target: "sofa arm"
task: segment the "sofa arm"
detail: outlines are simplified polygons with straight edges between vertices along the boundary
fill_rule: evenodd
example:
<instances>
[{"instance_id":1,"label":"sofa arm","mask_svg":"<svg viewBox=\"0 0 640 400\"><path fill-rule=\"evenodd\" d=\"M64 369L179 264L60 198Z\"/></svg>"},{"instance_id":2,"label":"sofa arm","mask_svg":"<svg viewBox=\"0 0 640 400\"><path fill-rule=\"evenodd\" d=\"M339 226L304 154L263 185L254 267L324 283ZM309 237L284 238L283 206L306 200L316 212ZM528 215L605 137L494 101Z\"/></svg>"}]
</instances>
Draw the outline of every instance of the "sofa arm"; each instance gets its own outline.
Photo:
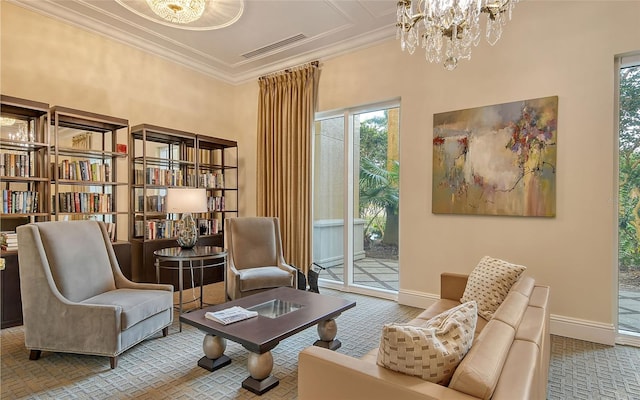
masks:
<instances>
[{"instance_id":1,"label":"sofa arm","mask_svg":"<svg viewBox=\"0 0 640 400\"><path fill-rule=\"evenodd\" d=\"M441 299L447 299L452 300L459 301L463 295L466 287L468 276L464 274L448 273L441 273L441 293L440 295Z\"/></svg>"},{"instance_id":2,"label":"sofa arm","mask_svg":"<svg viewBox=\"0 0 640 400\"><path fill-rule=\"evenodd\" d=\"M474 398L467 395L437 384L425 381L416 377L405 375L382 368L371 362L358 359L326 349L312 346L303 350L299 355L298 366L298 399L303 400L346 399L360 399L376 400L401 399L405 400L424 399L469 400Z\"/></svg>"}]
</instances>

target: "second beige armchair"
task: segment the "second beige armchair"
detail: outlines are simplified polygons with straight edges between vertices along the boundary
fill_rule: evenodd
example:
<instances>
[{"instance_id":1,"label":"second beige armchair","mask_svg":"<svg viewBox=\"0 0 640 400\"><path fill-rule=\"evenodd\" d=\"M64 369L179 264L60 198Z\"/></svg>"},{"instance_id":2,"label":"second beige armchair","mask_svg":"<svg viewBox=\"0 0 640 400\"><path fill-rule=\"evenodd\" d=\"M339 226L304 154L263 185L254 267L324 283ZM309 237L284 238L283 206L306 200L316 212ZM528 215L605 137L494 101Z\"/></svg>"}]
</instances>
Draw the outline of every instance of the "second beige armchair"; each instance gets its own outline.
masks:
<instances>
[{"instance_id":1,"label":"second beige armchair","mask_svg":"<svg viewBox=\"0 0 640 400\"><path fill-rule=\"evenodd\" d=\"M284 259L278 218L270 217L241 217L227 219L225 225L227 244L228 257L225 280L225 290L228 298L232 300L277 287L297 287L297 270L286 263Z\"/></svg>"}]
</instances>

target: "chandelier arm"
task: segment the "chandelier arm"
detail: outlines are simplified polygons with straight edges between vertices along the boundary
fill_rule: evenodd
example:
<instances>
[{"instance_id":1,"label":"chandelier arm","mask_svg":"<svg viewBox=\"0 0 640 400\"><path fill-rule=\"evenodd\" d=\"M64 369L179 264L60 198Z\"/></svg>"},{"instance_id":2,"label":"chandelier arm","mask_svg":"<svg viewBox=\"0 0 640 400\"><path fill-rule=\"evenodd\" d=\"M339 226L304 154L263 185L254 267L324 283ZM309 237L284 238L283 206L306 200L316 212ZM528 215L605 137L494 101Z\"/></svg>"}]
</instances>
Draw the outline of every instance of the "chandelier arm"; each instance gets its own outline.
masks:
<instances>
[{"instance_id":1,"label":"chandelier arm","mask_svg":"<svg viewBox=\"0 0 640 400\"><path fill-rule=\"evenodd\" d=\"M459 59L470 59L471 53L471 48L477 46L480 37L479 16L483 14L487 14L487 40L492 46L499 40L502 30L501 26L511 19L511 13L514 6L519 0L471 0L462 6L459 1L448 2L453 4L445 7L443 2L436 0L398 0L397 5L397 23L398 31L402 30L408 36L400 35L402 50L407 46L412 54L418 37L422 38L428 62L439 62L444 59L444 67L450 70L454 69ZM424 20L425 30L421 34L416 24ZM508 13L508 18L503 17L502 13ZM447 46L442 46L444 38Z\"/></svg>"}]
</instances>

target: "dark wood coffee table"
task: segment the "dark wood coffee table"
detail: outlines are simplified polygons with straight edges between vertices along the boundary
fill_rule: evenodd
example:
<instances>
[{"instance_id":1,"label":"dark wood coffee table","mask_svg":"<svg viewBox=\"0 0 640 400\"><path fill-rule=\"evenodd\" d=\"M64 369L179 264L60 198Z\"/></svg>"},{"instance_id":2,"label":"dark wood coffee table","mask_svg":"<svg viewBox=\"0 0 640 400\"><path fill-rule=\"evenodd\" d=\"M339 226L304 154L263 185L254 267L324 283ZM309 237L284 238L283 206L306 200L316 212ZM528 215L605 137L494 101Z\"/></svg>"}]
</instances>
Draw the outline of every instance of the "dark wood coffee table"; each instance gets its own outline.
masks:
<instances>
[{"instance_id":1,"label":"dark wood coffee table","mask_svg":"<svg viewBox=\"0 0 640 400\"><path fill-rule=\"evenodd\" d=\"M354 301L295 289L282 287L252 295L244 298L194 311L180 316L180 321L198 328L206 333L203 344L204 356L198 361L198 365L212 372L227 365L232 361L224 354L227 339L240 344L249 351L248 362L249 377L243 381L242 387L260 395L278 385L279 380L271 374L273 362L271 351L280 341L317 324L320 339L313 344L334 350L341 346L340 341L336 339L337 329L335 318L345 311L357 305ZM208 319L204 316L206 312L222 310L233 306L240 306L248 309L255 308L260 314L256 317L228 325L224 325ZM280 315L290 309L294 310Z\"/></svg>"}]
</instances>

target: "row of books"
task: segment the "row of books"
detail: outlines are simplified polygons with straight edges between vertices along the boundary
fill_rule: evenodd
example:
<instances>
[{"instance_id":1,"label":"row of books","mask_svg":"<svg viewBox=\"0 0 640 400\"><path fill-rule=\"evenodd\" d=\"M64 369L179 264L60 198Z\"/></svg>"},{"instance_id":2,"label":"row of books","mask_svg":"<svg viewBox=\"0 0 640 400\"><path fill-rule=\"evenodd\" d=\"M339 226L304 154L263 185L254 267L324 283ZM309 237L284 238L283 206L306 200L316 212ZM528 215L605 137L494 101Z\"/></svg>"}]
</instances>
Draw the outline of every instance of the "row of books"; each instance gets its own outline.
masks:
<instances>
[{"instance_id":1,"label":"row of books","mask_svg":"<svg viewBox=\"0 0 640 400\"><path fill-rule=\"evenodd\" d=\"M18 251L18 243L17 232L5 231L0 233L0 245L3 251Z\"/></svg>"},{"instance_id":2,"label":"row of books","mask_svg":"<svg viewBox=\"0 0 640 400\"><path fill-rule=\"evenodd\" d=\"M108 193L65 192L57 194L57 202L54 194L52 204L54 210L61 213L89 213L93 212L98 213L107 213L113 211L112 202L112 195Z\"/></svg>"},{"instance_id":3,"label":"row of books","mask_svg":"<svg viewBox=\"0 0 640 400\"><path fill-rule=\"evenodd\" d=\"M147 195L146 198L146 212L166 212L166 196L162 195ZM142 212L145 208L145 196L140 195L137 200L135 212Z\"/></svg>"},{"instance_id":4,"label":"row of books","mask_svg":"<svg viewBox=\"0 0 640 400\"><path fill-rule=\"evenodd\" d=\"M224 188L224 176L222 172L218 171L215 172L203 173L199 175L199 187L202 187L210 189L213 188Z\"/></svg>"},{"instance_id":5,"label":"row of books","mask_svg":"<svg viewBox=\"0 0 640 400\"><path fill-rule=\"evenodd\" d=\"M136 221L134 225L134 237L143 237L148 240L168 238L177 236L178 221L166 219L152 219L154 220L140 221Z\"/></svg>"},{"instance_id":6,"label":"row of books","mask_svg":"<svg viewBox=\"0 0 640 400\"><path fill-rule=\"evenodd\" d=\"M2 212L6 214L34 213L38 213L39 193L36 191L16 191L8 189L2 189Z\"/></svg>"},{"instance_id":7,"label":"row of books","mask_svg":"<svg viewBox=\"0 0 640 400\"><path fill-rule=\"evenodd\" d=\"M181 170L166 169L154 167L149 167L144 170L138 169L134 170L134 180L135 184L159 185L168 186L193 186L195 182L195 174L187 174L186 181Z\"/></svg>"},{"instance_id":8,"label":"row of books","mask_svg":"<svg viewBox=\"0 0 640 400\"><path fill-rule=\"evenodd\" d=\"M134 225L134 237L143 237L147 240L162 239L176 237L181 222L180 220L162 219L151 219L153 220L141 221L136 221ZM198 219L197 223L200 235L210 235L219 233L221 224L219 220L215 219Z\"/></svg>"},{"instance_id":9,"label":"row of books","mask_svg":"<svg viewBox=\"0 0 640 400\"><path fill-rule=\"evenodd\" d=\"M153 212L166 213L166 196L162 195L150 195L146 196L146 202L145 200L145 196L139 195L135 207L135 212L141 212L146 209L147 212ZM207 205L208 211L223 211L225 206L224 196L209 196L207 199Z\"/></svg>"},{"instance_id":10,"label":"row of books","mask_svg":"<svg viewBox=\"0 0 640 400\"><path fill-rule=\"evenodd\" d=\"M199 235L211 235L220 233L220 223L218 219L198 219L197 222L199 229Z\"/></svg>"},{"instance_id":11,"label":"row of books","mask_svg":"<svg viewBox=\"0 0 640 400\"><path fill-rule=\"evenodd\" d=\"M33 160L25 153L18 154L10 153L0 154L0 176L23 177L30 177L34 169L33 166Z\"/></svg>"},{"instance_id":12,"label":"row of books","mask_svg":"<svg viewBox=\"0 0 640 400\"><path fill-rule=\"evenodd\" d=\"M225 201L224 196L211 196L207 198L207 207L209 211L224 211L225 209Z\"/></svg>"},{"instance_id":13,"label":"row of books","mask_svg":"<svg viewBox=\"0 0 640 400\"><path fill-rule=\"evenodd\" d=\"M111 165L107 163L95 162L92 163L88 160L74 160L72 161L65 159L58 166L58 178L61 179L86 181L105 182L111 182Z\"/></svg>"}]
</instances>

